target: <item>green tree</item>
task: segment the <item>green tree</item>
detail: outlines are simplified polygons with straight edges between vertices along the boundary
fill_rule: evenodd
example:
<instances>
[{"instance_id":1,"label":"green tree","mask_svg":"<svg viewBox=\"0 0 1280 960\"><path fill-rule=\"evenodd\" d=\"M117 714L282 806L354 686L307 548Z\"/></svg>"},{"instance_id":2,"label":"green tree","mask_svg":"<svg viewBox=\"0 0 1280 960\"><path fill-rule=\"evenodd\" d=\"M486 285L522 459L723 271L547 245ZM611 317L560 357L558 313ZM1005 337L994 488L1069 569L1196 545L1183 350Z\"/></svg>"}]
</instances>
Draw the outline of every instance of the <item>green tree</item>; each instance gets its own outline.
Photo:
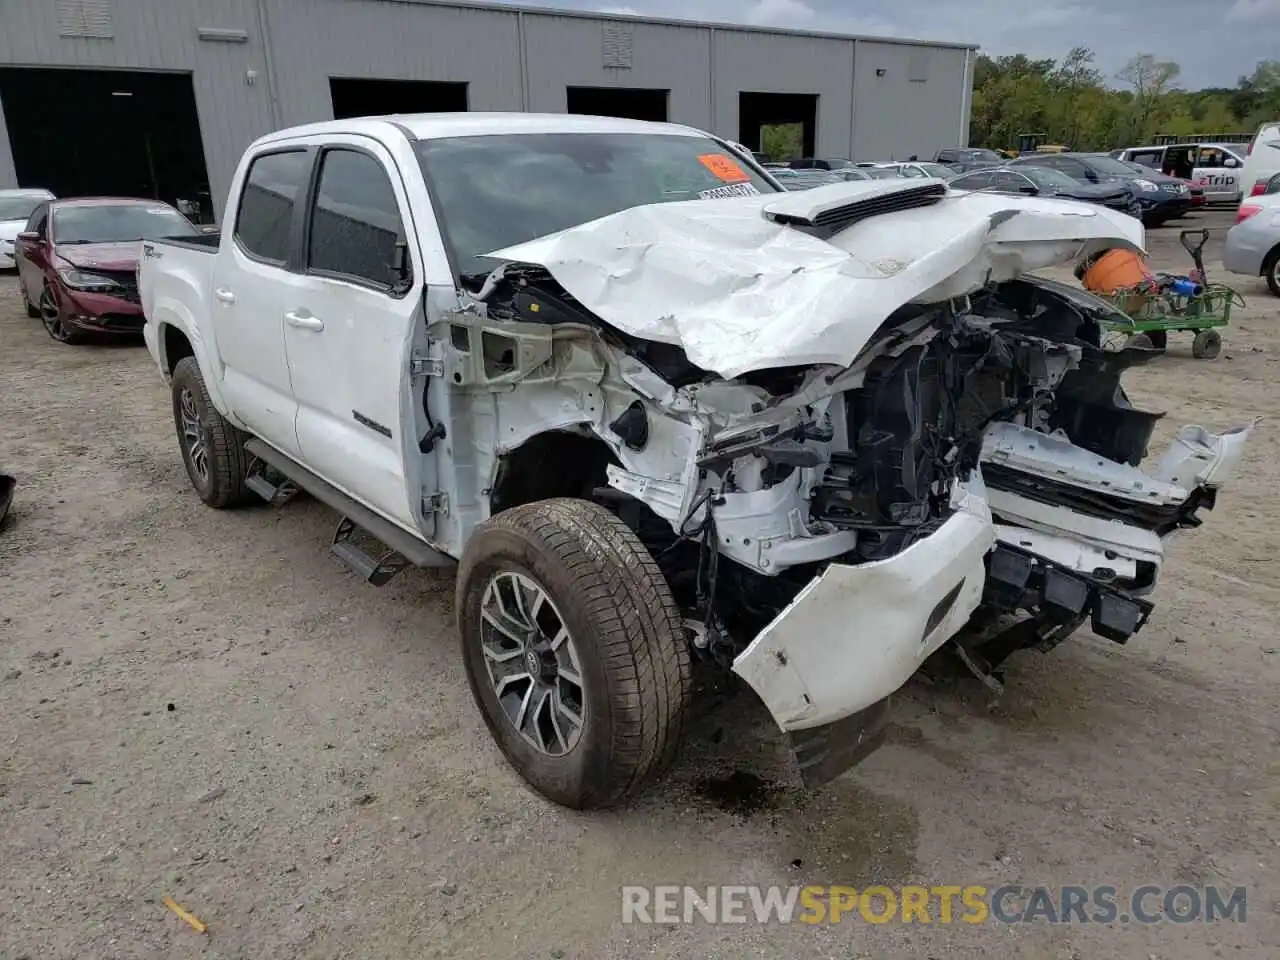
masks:
<instances>
[{"instance_id":1,"label":"green tree","mask_svg":"<svg viewBox=\"0 0 1280 960\"><path fill-rule=\"evenodd\" d=\"M1139 54L1132 59L1117 73L1116 78L1129 87L1133 95L1130 117L1129 139L1144 139L1155 134L1153 124L1162 108L1166 106L1166 94L1173 88L1180 73L1179 65L1170 61L1160 61L1150 54Z\"/></svg>"}]
</instances>

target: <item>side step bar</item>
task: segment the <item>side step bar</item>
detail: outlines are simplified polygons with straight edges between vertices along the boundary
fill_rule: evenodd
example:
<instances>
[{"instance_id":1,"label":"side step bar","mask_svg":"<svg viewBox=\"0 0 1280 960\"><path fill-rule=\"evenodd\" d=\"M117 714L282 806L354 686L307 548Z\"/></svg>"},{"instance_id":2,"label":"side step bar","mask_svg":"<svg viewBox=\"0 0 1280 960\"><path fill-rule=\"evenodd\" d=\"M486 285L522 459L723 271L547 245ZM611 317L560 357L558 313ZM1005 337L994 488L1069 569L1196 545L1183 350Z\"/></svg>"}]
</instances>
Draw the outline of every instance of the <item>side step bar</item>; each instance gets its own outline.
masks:
<instances>
[{"instance_id":1,"label":"side step bar","mask_svg":"<svg viewBox=\"0 0 1280 960\"><path fill-rule=\"evenodd\" d=\"M451 567L455 561L369 509L288 456L256 438L246 441L246 452L285 475L289 481L340 513L342 518L333 540L332 550L337 557L365 581L380 587L409 565L424 567ZM356 534L362 530L390 549L377 559L356 543ZM263 495L271 493L268 502L274 502L274 496L281 490L262 477L264 491L251 484L251 489Z\"/></svg>"},{"instance_id":2,"label":"side step bar","mask_svg":"<svg viewBox=\"0 0 1280 960\"><path fill-rule=\"evenodd\" d=\"M296 494L299 488L292 480L286 478L278 485L272 482L265 474L265 461L255 457L251 463L245 485L269 504L273 506L281 506Z\"/></svg>"}]
</instances>

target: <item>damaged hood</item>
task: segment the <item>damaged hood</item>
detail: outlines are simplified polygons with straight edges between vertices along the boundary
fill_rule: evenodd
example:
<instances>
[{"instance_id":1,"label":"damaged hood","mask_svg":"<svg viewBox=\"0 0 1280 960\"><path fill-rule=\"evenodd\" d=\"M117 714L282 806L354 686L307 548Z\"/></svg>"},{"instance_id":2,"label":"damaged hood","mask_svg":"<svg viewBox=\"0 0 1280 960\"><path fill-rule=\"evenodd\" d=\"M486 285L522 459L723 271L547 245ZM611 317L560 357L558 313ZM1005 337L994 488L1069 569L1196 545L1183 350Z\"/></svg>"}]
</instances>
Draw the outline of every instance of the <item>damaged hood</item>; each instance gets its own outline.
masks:
<instances>
[{"instance_id":1,"label":"damaged hood","mask_svg":"<svg viewBox=\"0 0 1280 960\"><path fill-rule=\"evenodd\" d=\"M850 365L890 314L909 302L933 303L976 291L989 281L1005 281L1027 271L1065 263L1106 247L1144 248L1142 224L1125 214L1077 202L984 193L950 193L934 204L872 215L830 235L795 223L822 223L824 213L856 201L882 201L891 206L895 195L920 188L916 180L839 183L799 193L658 204L637 207L490 254L499 259L542 266L574 297L605 322L634 337L681 346L691 363L729 379L753 370L804 364Z\"/></svg>"}]
</instances>

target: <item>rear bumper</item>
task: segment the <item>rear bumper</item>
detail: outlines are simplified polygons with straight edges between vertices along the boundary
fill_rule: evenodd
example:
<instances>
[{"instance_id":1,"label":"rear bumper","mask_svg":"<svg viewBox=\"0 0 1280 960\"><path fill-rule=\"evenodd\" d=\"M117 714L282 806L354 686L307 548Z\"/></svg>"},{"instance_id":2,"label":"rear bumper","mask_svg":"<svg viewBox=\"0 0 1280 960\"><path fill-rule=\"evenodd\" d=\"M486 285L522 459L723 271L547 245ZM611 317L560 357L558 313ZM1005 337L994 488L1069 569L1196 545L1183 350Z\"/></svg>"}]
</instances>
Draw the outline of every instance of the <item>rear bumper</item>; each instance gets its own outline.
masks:
<instances>
[{"instance_id":1,"label":"rear bumper","mask_svg":"<svg viewBox=\"0 0 1280 960\"><path fill-rule=\"evenodd\" d=\"M1251 232L1246 229L1233 228L1226 234L1222 257L1222 265L1228 272L1256 277L1261 275L1264 260L1270 248L1261 232ZM1241 227L1248 227L1247 220Z\"/></svg>"},{"instance_id":2,"label":"rear bumper","mask_svg":"<svg viewBox=\"0 0 1280 960\"><path fill-rule=\"evenodd\" d=\"M735 660L733 670L756 691L780 727L791 733L834 725L876 705L902 686L923 661L963 626L981 601L985 578L984 558L996 540L991 519L962 509L947 520L936 532L886 560L851 566L834 563L807 585L794 600Z\"/></svg>"}]
</instances>

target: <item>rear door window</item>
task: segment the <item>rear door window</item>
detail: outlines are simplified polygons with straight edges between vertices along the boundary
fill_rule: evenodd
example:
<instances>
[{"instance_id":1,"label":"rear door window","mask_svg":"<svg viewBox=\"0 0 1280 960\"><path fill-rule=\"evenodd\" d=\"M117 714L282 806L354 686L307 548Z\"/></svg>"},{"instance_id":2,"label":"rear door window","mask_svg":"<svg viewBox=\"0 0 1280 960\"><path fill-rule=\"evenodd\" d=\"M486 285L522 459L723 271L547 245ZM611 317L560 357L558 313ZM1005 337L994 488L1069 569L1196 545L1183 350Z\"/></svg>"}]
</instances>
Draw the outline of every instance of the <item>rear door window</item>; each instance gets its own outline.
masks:
<instances>
[{"instance_id":1,"label":"rear door window","mask_svg":"<svg viewBox=\"0 0 1280 960\"><path fill-rule=\"evenodd\" d=\"M964 190L982 190L991 184L993 174L984 172L967 174L953 179L950 183L953 188Z\"/></svg>"},{"instance_id":2,"label":"rear door window","mask_svg":"<svg viewBox=\"0 0 1280 960\"><path fill-rule=\"evenodd\" d=\"M256 259L282 265L288 261L291 242L291 231L295 205L309 172L309 153L301 149L263 154L252 160L241 194L234 230L234 238L245 252Z\"/></svg>"},{"instance_id":3,"label":"rear door window","mask_svg":"<svg viewBox=\"0 0 1280 960\"><path fill-rule=\"evenodd\" d=\"M1009 171L1005 171L994 175L993 186L997 191L1007 193L1017 193L1035 189L1034 184L1021 174Z\"/></svg>"},{"instance_id":4,"label":"rear door window","mask_svg":"<svg viewBox=\"0 0 1280 960\"><path fill-rule=\"evenodd\" d=\"M1164 151L1160 150L1130 151L1125 159L1141 164L1154 170L1160 170L1163 161Z\"/></svg>"}]
</instances>

